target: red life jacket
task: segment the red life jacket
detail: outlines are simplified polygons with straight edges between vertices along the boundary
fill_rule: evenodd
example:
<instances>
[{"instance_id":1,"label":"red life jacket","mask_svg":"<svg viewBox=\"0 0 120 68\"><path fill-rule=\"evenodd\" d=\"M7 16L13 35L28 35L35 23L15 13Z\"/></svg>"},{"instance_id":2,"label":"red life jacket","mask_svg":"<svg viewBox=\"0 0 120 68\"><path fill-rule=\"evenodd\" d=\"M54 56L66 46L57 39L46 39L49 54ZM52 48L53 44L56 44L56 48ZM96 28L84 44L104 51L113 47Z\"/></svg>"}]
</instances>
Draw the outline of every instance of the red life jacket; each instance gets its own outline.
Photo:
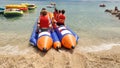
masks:
<instances>
[{"instance_id":1,"label":"red life jacket","mask_svg":"<svg viewBox=\"0 0 120 68\"><path fill-rule=\"evenodd\" d=\"M45 16L40 15L40 28L49 28L49 23L50 25L49 20L49 19L47 15Z\"/></svg>"},{"instance_id":2,"label":"red life jacket","mask_svg":"<svg viewBox=\"0 0 120 68\"><path fill-rule=\"evenodd\" d=\"M65 18L66 18L64 14L60 14L58 17L58 23L64 23L65 22Z\"/></svg>"}]
</instances>

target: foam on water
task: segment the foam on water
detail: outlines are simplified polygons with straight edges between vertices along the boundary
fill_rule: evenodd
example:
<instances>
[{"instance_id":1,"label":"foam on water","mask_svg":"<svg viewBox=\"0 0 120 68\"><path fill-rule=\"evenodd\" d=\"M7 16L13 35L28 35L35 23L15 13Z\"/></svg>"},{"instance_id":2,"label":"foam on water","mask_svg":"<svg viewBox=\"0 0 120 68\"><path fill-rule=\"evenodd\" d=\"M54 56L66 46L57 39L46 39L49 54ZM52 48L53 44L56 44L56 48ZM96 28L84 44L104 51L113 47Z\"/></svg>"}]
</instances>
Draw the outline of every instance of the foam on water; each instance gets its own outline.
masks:
<instances>
[{"instance_id":1,"label":"foam on water","mask_svg":"<svg viewBox=\"0 0 120 68\"><path fill-rule=\"evenodd\" d=\"M14 55L24 55L28 53L29 51L29 49L26 49L20 50L18 46L17 46L5 45L7 46L0 47L0 54L5 55L9 54Z\"/></svg>"},{"instance_id":2,"label":"foam on water","mask_svg":"<svg viewBox=\"0 0 120 68\"><path fill-rule=\"evenodd\" d=\"M80 50L84 52L96 52L106 50L108 50L115 46L120 46L119 42L118 44L110 43L112 44L104 44L97 46L85 47L80 47Z\"/></svg>"}]
</instances>

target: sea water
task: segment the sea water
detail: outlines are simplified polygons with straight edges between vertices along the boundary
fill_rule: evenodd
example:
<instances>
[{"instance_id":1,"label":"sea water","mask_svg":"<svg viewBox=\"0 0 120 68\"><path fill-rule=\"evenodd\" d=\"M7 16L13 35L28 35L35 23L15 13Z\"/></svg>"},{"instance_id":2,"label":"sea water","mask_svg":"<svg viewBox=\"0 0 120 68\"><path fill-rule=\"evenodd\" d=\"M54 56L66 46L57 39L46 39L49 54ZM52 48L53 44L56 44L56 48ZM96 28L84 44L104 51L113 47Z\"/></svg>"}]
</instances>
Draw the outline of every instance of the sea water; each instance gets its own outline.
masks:
<instances>
[{"instance_id":1,"label":"sea water","mask_svg":"<svg viewBox=\"0 0 120 68\"><path fill-rule=\"evenodd\" d=\"M106 45L108 47L118 45L120 45L120 20L116 17L110 14L105 12L105 9L114 9L115 6L118 6L118 9L120 9L120 3L119 1L115 2L117 1L57 1L57 0L55 1L57 5L56 4L57 9L61 10L64 9L65 11L66 19L65 24L71 28L80 38L79 37L78 47L79 47L83 50L88 50L91 48L96 51L98 47L98 50L106 49ZM51 0L36 0L32 1L22 0L0 0L0 7L5 7L5 5L10 4L16 4L27 3L34 4L38 7L35 10L26 12L21 17L7 18L3 16L5 15L0 15L0 32L3 33L15 33L19 34L17 36L21 35L20 37L22 37L22 35L27 34L30 35L26 38L28 39L28 42L33 28L33 26L37 19L40 13L41 8L45 8L49 11L52 12L55 10L52 8L46 8L46 5L49 5L51 2ZM98 6L102 3L103 3L107 6L105 7L100 7ZM7 41L5 45L9 45L7 43ZM93 46L99 46L95 48ZM5 38L8 39L9 37ZM22 39L24 39L23 37ZM1 38L0 40L2 40ZM2 38L2 35L1 36ZM2 45L3 47L3 44ZM112 45L113 44L115 45Z\"/></svg>"}]
</instances>

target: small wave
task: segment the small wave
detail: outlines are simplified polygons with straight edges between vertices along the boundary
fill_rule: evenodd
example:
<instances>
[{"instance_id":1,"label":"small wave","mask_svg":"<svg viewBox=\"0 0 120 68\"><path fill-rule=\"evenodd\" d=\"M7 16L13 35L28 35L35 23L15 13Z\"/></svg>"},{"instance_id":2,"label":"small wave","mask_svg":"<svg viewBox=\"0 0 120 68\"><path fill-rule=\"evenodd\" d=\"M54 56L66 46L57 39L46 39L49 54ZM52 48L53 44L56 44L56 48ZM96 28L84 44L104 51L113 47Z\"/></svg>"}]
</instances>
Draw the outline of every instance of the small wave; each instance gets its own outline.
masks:
<instances>
[{"instance_id":1,"label":"small wave","mask_svg":"<svg viewBox=\"0 0 120 68\"><path fill-rule=\"evenodd\" d=\"M120 44L116 44L112 43L113 44L103 44L99 46L95 46L87 47L80 47L80 50L84 52L96 52L106 50L108 50L115 46L120 46Z\"/></svg>"},{"instance_id":2,"label":"small wave","mask_svg":"<svg viewBox=\"0 0 120 68\"><path fill-rule=\"evenodd\" d=\"M5 45L7 46L0 47L0 54L5 55L9 54L14 55L24 55L28 53L29 51L29 49L20 50L18 46Z\"/></svg>"}]
</instances>

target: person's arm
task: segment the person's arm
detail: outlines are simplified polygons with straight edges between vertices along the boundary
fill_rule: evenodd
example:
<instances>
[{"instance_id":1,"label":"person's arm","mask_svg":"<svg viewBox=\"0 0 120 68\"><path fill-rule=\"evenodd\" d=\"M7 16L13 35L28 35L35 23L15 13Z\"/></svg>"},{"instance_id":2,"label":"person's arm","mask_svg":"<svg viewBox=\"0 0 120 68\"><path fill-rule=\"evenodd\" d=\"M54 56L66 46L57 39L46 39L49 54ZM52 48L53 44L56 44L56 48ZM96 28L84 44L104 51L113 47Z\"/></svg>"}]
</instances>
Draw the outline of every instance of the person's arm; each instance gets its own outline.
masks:
<instances>
[{"instance_id":1,"label":"person's arm","mask_svg":"<svg viewBox=\"0 0 120 68\"><path fill-rule=\"evenodd\" d=\"M40 23L40 19L38 19L37 23L37 27L36 32L39 32Z\"/></svg>"},{"instance_id":2,"label":"person's arm","mask_svg":"<svg viewBox=\"0 0 120 68\"><path fill-rule=\"evenodd\" d=\"M37 23L37 27L41 26L40 25L40 18L39 16Z\"/></svg>"}]
</instances>

